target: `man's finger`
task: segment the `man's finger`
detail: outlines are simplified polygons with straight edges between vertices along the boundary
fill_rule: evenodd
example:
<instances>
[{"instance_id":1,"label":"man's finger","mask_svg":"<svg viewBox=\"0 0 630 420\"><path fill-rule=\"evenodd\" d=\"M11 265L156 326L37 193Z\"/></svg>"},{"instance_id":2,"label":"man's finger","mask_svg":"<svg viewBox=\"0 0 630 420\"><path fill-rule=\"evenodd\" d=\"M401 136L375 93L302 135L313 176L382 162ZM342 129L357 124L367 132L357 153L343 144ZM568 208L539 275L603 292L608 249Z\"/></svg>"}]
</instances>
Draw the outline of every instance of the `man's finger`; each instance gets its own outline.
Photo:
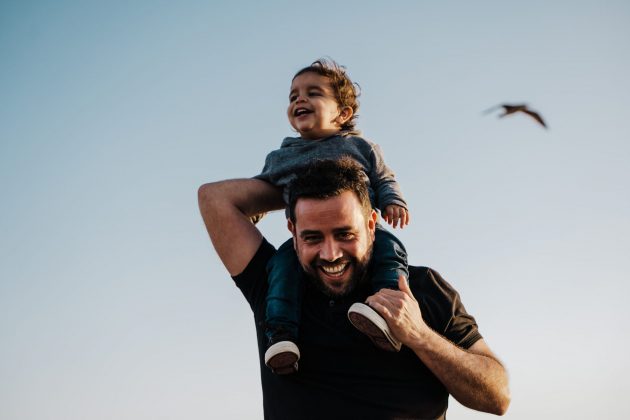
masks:
<instances>
[{"instance_id":1,"label":"man's finger","mask_svg":"<svg viewBox=\"0 0 630 420\"><path fill-rule=\"evenodd\" d=\"M400 290L385 288L383 288L379 290L374 296L379 295L398 296L401 292Z\"/></svg>"},{"instance_id":2,"label":"man's finger","mask_svg":"<svg viewBox=\"0 0 630 420\"><path fill-rule=\"evenodd\" d=\"M390 310L387 306L382 303L375 300L372 301L368 303L370 303L370 307L379 313L382 317L386 319L388 318L392 318L392 314Z\"/></svg>"},{"instance_id":3,"label":"man's finger","mask_svg":"<svg viewBox=\"0 0 630 420\"><path fill-rule=\"evenodd\" d=\"M398 284L399 290L407 294L413 299L415 300L413 295L411 291L406 278L401 273L398 280Z\"/></svg>"}]
</instances>

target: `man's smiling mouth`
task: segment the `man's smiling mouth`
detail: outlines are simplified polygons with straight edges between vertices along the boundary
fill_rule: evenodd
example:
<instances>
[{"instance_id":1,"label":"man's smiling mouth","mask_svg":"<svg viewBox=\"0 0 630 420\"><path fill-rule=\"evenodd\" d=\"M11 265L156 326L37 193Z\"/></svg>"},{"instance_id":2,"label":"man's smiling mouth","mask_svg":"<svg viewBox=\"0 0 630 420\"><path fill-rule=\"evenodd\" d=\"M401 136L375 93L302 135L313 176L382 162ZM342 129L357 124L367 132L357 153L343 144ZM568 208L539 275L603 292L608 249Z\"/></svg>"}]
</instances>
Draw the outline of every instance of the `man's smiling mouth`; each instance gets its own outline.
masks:
<instances>
[{"instance_id":1,"label":"man's smiling mouth","mask_svg":"<svg viewBox=\"0 0 630 420\"><path fill-rule=\"evenodd\" d=\"M335 264L319 265L320 270L325 274L331 277L340 277L344 274L346 270L349 265L348 261Z\"/></svg>"}]
</instances>

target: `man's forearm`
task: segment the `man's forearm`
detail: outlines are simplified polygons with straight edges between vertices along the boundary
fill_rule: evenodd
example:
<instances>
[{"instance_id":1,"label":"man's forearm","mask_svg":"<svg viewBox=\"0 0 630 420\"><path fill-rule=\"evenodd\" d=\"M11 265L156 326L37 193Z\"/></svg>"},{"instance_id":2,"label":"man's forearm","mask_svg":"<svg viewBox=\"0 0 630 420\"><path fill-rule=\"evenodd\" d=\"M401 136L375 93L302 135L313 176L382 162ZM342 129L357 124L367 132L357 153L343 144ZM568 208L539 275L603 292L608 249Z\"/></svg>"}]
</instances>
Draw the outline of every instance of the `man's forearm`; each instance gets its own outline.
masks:
<instances>
[{"instance_id":1,"label":"man's forearm","mask_svg":"<svg viewBox=\"0 0 630 420\"><path fill-rule=\"evenodd\" d=\"M235 207L245 216L250 217L265 212L282 209L285 205L283 201L280 189L264 181L250 178L244 178L242 179L231 179L219 181L202 185L199 189L199 193L200 207L208 206L210 202L217 204L226 204Z\"/></svg>"},{"instance_id":2,"label":"man's forearm","mask_svg":"<svg viewBox=\"0 0 630 420\"><path fill-rule=\"evenodd\" d=\"M235 275L240 273L247 265L255 253L262 240L262 235L251 222L249 217L260 213L283 208L284 204L279 190L266 182L254 179L235 179L206 184L199 188L198 195L200 211L206 227L216 251L230 274Z\"/></svg>"},{"instance_id":3,"label":"man's forearm","mask_svg":"<svg viewBox=\"0 0 630 420\"><path fill-rule=\"evenodd\" d=\"M462 404L473 409L500 415L505 413L509 405L510 399L507 373L502 365L494 356L483 340L479 340L468 350L463 350L435 332L430 330L410 346L415 353L423 362L440 380L454 398Z\"/></svg>"}]
</instances>

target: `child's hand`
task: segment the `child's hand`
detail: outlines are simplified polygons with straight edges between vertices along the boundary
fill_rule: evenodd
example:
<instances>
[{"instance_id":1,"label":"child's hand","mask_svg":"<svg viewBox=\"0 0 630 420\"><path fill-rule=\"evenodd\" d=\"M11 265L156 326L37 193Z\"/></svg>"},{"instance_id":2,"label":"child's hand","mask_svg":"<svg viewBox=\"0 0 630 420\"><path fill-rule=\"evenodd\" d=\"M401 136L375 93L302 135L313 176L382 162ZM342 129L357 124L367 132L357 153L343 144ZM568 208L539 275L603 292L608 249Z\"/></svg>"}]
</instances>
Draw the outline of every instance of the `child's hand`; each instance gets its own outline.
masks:
<instances>
[{"instance_id":1,"label":"child's hand","mask_svg":"<svg viewBox=\"0 0 630 420\"><path fill-rule=\"evenodd\" d=\"M410 220L410 216L407 210L403 207L393 204L386 206L385 211L382 215L383 219L389 224L396 228L399 223L401 229L408 224Z\"/></svg>"}]
</instances>

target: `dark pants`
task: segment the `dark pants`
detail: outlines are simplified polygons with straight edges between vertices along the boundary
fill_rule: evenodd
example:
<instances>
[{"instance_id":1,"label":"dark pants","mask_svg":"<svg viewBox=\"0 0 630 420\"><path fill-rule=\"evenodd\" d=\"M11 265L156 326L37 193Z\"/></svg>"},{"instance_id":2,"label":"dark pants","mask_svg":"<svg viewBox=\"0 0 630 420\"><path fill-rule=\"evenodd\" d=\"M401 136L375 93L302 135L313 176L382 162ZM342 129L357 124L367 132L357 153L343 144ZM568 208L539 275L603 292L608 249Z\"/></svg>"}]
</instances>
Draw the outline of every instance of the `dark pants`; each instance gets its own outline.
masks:
<instances>
[{"instance_id":1,"label":"dark pants","mask_svg":"<svg viewBox=\"0 0 630 420\"><path fill-rule=\"evenodd\" d=\"M283 244L267 264L268 279L269 285L266 301L266 334L269 339L279 333L288 335L297 342L303 290L304 275L295 252L292 239ZM375 293L383 288L398 289L398 278L401 274L408 278L408 272L407 253L402 243L391 233L377 224L376 229L371 268L372 284L372 291Z\"/></svg>"}]
</instances>

